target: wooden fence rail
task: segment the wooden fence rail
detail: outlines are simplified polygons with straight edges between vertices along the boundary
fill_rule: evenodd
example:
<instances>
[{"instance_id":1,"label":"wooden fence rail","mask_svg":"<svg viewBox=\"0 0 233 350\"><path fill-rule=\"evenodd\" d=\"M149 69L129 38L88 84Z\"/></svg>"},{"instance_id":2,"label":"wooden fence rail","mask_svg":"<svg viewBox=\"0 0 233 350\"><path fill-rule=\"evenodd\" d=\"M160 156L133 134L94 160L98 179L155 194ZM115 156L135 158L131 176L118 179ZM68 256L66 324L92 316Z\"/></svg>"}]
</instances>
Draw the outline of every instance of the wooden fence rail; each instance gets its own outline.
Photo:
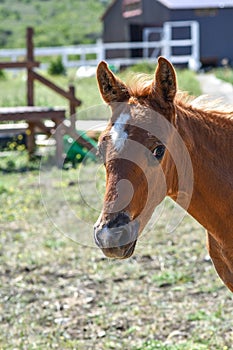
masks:
<instances>
[{"instance_id":1,"label":"wooden fence rail","mask_svg":"<svg viewBox=\"0 0 233 350\"><path fill-rule=\"evenodd\" d=\"M75 132L76 119L76 108L81 105L81 101L75 97L75 86L70 86L68 91L61 88L46 78L34 71L34 68L39 67L39 62L35 61L34 57L33 34L33 28L27 28L26 40L27 44L26 53L24 61L18 62L0 62L0 69L14 69L25 68L27 71L27 106L7 108L0 108L0 122L11 121L26 121L26 125L27 131L27 146L29 155L33 154L35 147L35 135L37 129L51 135L54 134L56 139L56 161L58 166L61 167L64 159L63 154L63 137L65 133L72 135L75 139L76 131ZM34 94L34 80L38 81L62 96L69 101L70 115L70 126L65 126L65 109L41 107L35 107ZM91 150L93 146L80 136L79 138L79 142L82 146ZM45 118L53 121L55 125L54 127L47 127L45 123ZM0 132L7 132L7 127L4 126ZM10 130L12 134L14 129L11 123Z\"/></svg>"},{"instance_id":2,"label":"wooden fence rail","mask_svg":"<svg viewBox=\"0 0 233 350\"><path fill-rule=\"evenodd\" d=\"M63 64L66 68L83 66L88 65L92 65L96 66L98 62L105 59L109 64L120 65L129 65L144 60L155 61L155 56L150 54L156 52L165 56L173 63L177 63L188 64L191 60L197 68L200 64L199 39L199 26L197 21L179 21L177 22L165 22L161 29L161 39L157 41L125 42L104 43L99 39L96 44L90 45L84 45L60 47L53 47L35 48L34 53L35 57L48 57L61 56ZM0 58L8 58L11 60L19 60L26 56L26 51L23 49L2 49L0 52ZM178 40L173 38L173 29L180 27L190 27L190 37L185 39ZM185 47L190 48L190 53L186 55L174 54L172 50L177 47ZM142 51L141 57L132 57L131 52L135 49ZM109 55L109 51L114 52L114 59ZM41 68L47 68L48 64L41 64ZM76 55L77 59L73 60Z\"/></svg>"}]
</instances>

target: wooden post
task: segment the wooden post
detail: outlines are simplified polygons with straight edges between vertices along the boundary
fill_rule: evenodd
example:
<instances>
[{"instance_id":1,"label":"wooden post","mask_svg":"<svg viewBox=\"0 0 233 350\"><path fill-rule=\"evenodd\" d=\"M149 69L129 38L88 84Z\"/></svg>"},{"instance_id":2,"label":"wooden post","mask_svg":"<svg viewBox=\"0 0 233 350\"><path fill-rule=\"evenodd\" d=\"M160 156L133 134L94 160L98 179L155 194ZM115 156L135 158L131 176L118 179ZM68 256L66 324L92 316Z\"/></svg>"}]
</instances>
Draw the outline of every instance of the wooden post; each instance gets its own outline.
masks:
<instances>
[{"instance_id":1,"label":"wooden post","mask_svg":"<svg viewBox=\"0 0 233 350\"><path fill-rule=\"evenodd\" d=\"M33 106L34 104L34 86L33 81L32 68L28 67L27 70L27 102L28 106ZM27 28L27 61L30 62L34 62L34 56L33 37L33 28Z\"/></svg>"},{"instance_id":2,"label":"wooden post","mask_svg":"<svg viewBox=\"0 0 233 350\"><path fill-rule=\"evenodd\" d=\"M64 154L64 150L63 139L65 132L65 128L63 122L60 121L62 120L58 120L54 119L53 121L55 122L55 132L54 134L56 142L56 164L58 168L62 168L65 159ZM65 120L65 116L64 114L64 118Z\"/></svg>"},{"instance_id":3,"label":"wooden post","mask_svg":"<svg viewBox=\"0 0 233 350\"><path fill-rule=\"evenodd\" d=\"M26 132L27 138L26 142L27 144L27 148L29 156L30 160L31 159L35 151L35 124L33 122L29 122L28 124L28 128Z\"/></svg>"},{"instance_id":4,"label":"wooden post","mask_svg":"<svg viewBox=\"0 0 233 350\"><path fill-rule=\"evenodd\" d=\"M74 130L76 129L76 107L71 98L70 103L70 115L71 129ZM69 92L75 99L75 87L72 85L70 85L69 88Z\"/></svg>"},{"instance_id":5,"label":"wooden post","mask_svg":"<svg viewBox=\"0 0 233 350\"><path fill-rule=\"evenodd\" d=\"M28 65L27 70L27 105L29 106L33 106L34 104L34 93L33 74L33 70ZM34 62L34 57L33 36L33 28L27 28L27 35L26 39L27 43L27 62ZM27 136L27 146L29 154L30 158L34 152L35 148L35 127L33 123L29 123L29 126Z\"/></svg>"}]
</instances>

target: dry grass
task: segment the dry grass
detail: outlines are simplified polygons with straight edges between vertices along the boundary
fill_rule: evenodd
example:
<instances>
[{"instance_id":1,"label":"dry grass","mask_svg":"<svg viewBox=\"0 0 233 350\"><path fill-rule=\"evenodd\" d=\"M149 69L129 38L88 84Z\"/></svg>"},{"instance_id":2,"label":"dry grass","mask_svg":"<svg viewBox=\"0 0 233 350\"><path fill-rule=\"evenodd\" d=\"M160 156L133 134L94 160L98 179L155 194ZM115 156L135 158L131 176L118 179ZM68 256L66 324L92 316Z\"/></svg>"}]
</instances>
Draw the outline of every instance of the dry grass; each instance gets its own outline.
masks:
<instances>
[{"instance_id":1,"label":"dry grass","mask_svg":"<svg viewBox=\"0 0 233 350\"><path fill-rule=\"evenodd\" d=\"M92 233L91 226L98 214L99 207L98 198L93 197L92 185L96 169L91 165L86 165L81 183L85 191L85 198L80 198L80 185L77 180L79 169L63 171L61 181L59 180L61 173L56 170L51 171L53 181L50 185L46 184L39 185L38 171L13 174L0 173L1 222L0 251L0 281L1 285L0 298L1 317L0 322L0 348L9 350L18 349L124 349L151 350L156 349L181 350L210 349L215 350L232 349L233 338L232 325L232 295L223 285L217 276L211 262L206 255L204 230L188 215L174 233L167 234L165 229L165 225L171 212L171 202L167 203L161 217L151 232L147 232L140 240L135 254L131 259L124 261L112 261L105 259L100 251L93 246L84 246L65 237L53 224L50 219L59 219L63 229L72 227L73 231L77 236L91 241ZM49 202L53 199L51 210L46 213L41 201L41 195ZM74 218L68 216L71 210L84 221L76 226ZM65 198L56 195L61 188ZM103 179L100 173L98 182ZM68 203L69 209L64 207Z\"/></svg>"}]
</instances>

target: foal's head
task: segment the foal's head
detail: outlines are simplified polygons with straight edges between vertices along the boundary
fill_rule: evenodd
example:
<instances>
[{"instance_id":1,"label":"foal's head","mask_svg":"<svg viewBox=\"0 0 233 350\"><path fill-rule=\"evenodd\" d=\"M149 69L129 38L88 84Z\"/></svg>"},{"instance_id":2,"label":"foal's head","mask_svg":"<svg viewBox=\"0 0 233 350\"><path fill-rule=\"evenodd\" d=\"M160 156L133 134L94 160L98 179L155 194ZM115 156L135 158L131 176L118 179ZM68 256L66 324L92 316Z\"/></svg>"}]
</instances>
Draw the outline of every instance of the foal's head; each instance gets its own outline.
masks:
<instances>
[{"instance_id":1,"label":"foal's head","mask_svg":"<svg viewBox=\"0 0 233 350\"><path fill-rule=\"evenodd\" d=\"M131 256L134 250L137 239L151 216L155 208L167 194L172 195L171 191L172 186L169 179L169 172L172 168L171 158L168 151L169 147L169 142L172 138L175 120L175 107L173 103L176 93L176 77L172 65L164 58L160 57L153 81L149 83L135 82L134 86L128 87L109 70L105 62L100 63L97 70L97 77L100 91L104 100L111 106L112 116L106 129L99 138L99 152L103 160L106 170L106 189L103 207L101 214L95 225L95 240L106 256L124 259Z\"/></svg>"}]
</instances>

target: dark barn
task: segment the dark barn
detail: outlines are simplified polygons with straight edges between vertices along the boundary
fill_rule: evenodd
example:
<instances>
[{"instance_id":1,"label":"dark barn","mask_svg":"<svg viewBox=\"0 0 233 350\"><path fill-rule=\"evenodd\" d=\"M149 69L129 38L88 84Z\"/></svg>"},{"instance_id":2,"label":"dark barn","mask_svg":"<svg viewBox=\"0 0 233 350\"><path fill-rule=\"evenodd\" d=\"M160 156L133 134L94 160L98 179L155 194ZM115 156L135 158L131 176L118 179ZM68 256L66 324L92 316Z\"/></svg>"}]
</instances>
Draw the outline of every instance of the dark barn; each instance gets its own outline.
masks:
<instances>
[{"instance_id":1,"label":"dark barn","mask_svg":"<svg viewBox=\"0 0 233 350\"><path fill-rule=\"evenodd\" d=\"M116 0L112 2L102 18L104 26L103 37L103 42L124 42L143 41L143 32L145 32L145 28L158 28L157 33L155 29L154 37L150 40L159 40L160 30L165 22L170 21L198 21L200 28L200 59L203 64L209 64L214 65L221 64L222 60L226 59L233 65L233 0ZM187 35L185 28L178 30L176 34L178 39ZM130 51L130 56L135 57L141 54L134 49ZM114 51L107 53L109 58L114 57Z\"/></svg>"}]
</instances>

